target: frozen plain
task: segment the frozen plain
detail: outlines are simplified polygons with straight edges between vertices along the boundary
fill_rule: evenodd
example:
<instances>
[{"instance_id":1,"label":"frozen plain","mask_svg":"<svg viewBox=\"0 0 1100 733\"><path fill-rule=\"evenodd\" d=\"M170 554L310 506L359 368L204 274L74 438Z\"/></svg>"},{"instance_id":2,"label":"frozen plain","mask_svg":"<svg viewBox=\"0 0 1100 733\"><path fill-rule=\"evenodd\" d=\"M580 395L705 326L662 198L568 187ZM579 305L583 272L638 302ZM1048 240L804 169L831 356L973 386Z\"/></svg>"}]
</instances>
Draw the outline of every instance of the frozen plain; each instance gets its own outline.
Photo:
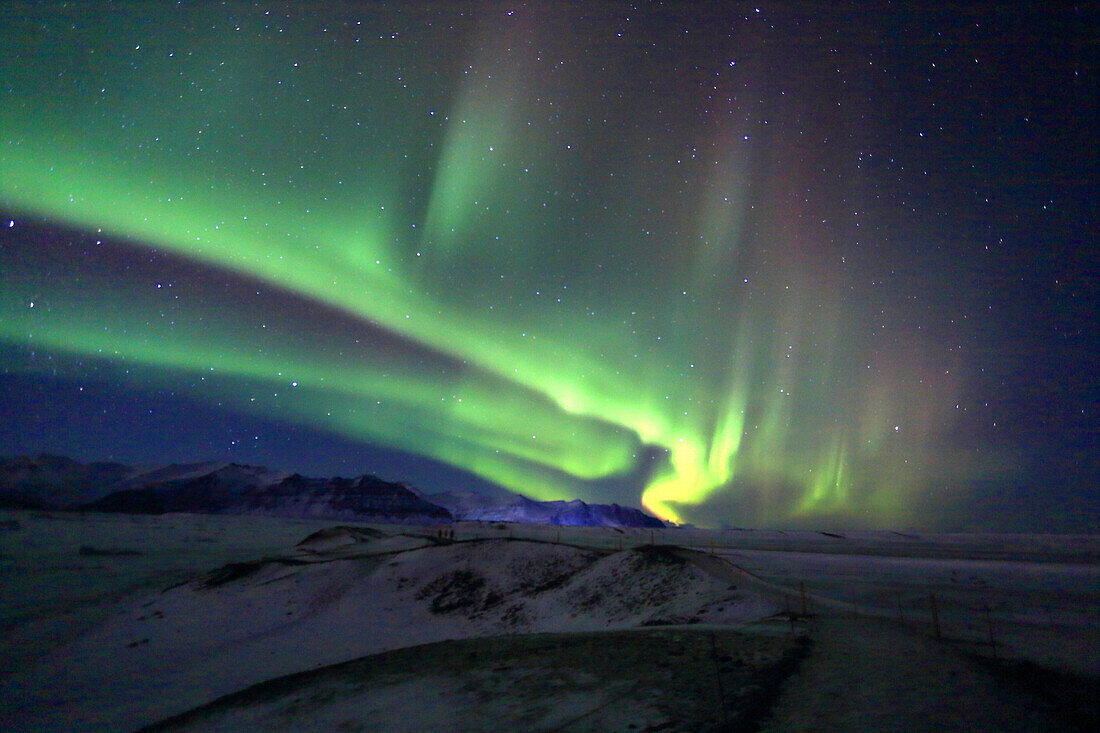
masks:
<instances>
[{"instance_id":1,"label":"frozen plain","mask_svg":"<svg viewBox=\"0 0 1100 733\"><path fill-rule=\"evenodd\" d=\"M935 729L945 723L977 729L1065 729L1081 716L1060 717L1058 694L1039 696L987 671L969 655L1024 662L1067 673L1087 691L1100 672L1100 538L1057 536L606 529L472 523L454 526L455 541L438 539L439 528L379 527L301 540L333 522L193 515L142 516L9 512L0 515L0 648L8 662L0 679L0 722L27 730L134 729L272 678L387 652L416 669L337 696L337 708L311 703L306 717L317 730L358 720L386 729L416 729L409 704L458 730L478 730L507 719L530 729L689 728L729 726L736 694L722 689L707 714L655 704L662 695L692 696L662 667L640 671L575 669L546 649L607 643L605 652L578 652L582 658L610 653L623 639L583 636L598 631L639 629L637 647L692 649L708 633L717 671L719 687L759 688L762 674L777 692L757 726L776 730ZM523 652L513 635L513 663L494 666L473 662L444 674L421 668L439 643L455 645L444 657L499 658L476 649L502 635L541 634L561 639L543 650ZM228 726L300 724L278 700L252 700L209 712ZM801 667L784 681L774 674L802 635L812 641ZM646 548L664 545L694 548L686 563ZM332 681L306 675L296 683L307 690ZM512 701L488 718L485 700ZM212 728L212 717L194 729Z\"/></svg>"}]
</instances>

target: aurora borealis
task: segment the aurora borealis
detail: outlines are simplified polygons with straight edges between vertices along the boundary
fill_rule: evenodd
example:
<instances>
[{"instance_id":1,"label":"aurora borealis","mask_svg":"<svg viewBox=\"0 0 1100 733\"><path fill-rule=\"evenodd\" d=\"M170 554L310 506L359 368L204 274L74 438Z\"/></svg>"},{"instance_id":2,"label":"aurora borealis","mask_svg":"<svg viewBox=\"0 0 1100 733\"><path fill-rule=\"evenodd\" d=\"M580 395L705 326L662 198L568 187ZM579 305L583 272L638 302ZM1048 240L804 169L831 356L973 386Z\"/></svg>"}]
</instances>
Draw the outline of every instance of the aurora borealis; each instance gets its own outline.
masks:
<instances>
[{"instance_id":1,"label":"aurora borealis","mask_svg":"<svg viewBox=\"0 0 1100 733\"><path fill-rule=\"evenodd\" d=\"M297 469L302 455L321 473L387 472L356 454L426 461L417 482L448 481L444 466L529 496L641 504L664 519L708 525L930 527L1019 526L1018 519L1073 528L1096 502L1095 333L1095 152L1075 117L1084 108L1095 123L1094 72L1079 14L922 13L898 8L828 10L812 5L485 4L155 4L29 3L7 14L0 47L0 208L0 377L6 397L0 452L47 449L101 458L121 441L131 462L218 457ZM171 403L172 440L133 415ZM73 407L94 392L97 408Z\"/></svg>"}]
</instances>

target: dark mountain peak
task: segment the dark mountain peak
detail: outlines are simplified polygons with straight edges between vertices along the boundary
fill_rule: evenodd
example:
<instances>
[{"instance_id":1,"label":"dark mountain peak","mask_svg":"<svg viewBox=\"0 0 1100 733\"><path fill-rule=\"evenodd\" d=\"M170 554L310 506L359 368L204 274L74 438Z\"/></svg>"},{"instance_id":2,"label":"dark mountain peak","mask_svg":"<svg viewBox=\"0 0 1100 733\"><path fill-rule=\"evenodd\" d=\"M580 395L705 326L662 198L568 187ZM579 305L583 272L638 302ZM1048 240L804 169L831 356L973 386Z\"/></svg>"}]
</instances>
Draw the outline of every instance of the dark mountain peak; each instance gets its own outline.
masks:
<instances>
[{"instance_id":1,"label":"dark mountain peak","mask_svg":"<svg viewBox=\"0 0 1100 733\"><path fill-rule=\"evenodd\" d=\"M428 496L408 484L385 480L371 473L354 477L311 478L298 473L275 472L264 467L225 461L174 464L136 469L108 461L84 465L65 457L45 453L0 460L0 506L27 508L78 508L95 511L159 514L169 512L244 514L410 523L448 522L457 519L525 522L562 525L660 527L664 523L636 509L612 505L588 504L580 499L540 501L502 490L492 496L477 492L445 493Z\"/></svg>"},{"instance_id":2,"label":"dark mountain peak","mask_svg":"<svg viewBox=\"0 0 1100 733\"><path fill-rule=\"evenodd\" d=\"M94 463L86 466L72 459L47 453L42 453L34 456L18 456L0 462L0 506L27 508L58 508L86 501L104 494L110 486L118 482L128 474L129 468L115 463Z\"/></svg>"},{"instance_id":3,"label":"dark mountain peak","mask_svg":"<svg viewBox=\"0 0 1100 733\"><path fill-rule=\"evenodd\" d=\"M32 457L25 455L19 455L13 457L4 459L0 464L0 472L6 475L24 474L33 471L41 471L39 465Z\"/></svg>"},{"instance_id":4,"label":"dark mountain peak","mask_svg":"<svg viewBox=\"0 0 1100 733\"><path fill-rule=\"evenodd\" d=\"M430 495L429 499L448 509L457 519L533 523L569 526L595 526L659 528L664 526L663 522L637 509L615 505L589 504L580 499L540 501L518 494L513 494L504 499L494 500L474 492L464 492L460 494L443 493Z\"/></svg>"},{"instance_id":5,"label":"dark mountain peak","mask_svg":"<svg viewBox=\"0 0 1100 733\"><path fill-rule=\"evenodd\" d=\"M34 456L26 455L18 455L0 462L0 470L10 473L20 471L31 473L61 475L78 475L84 473L84 466L75 460L62 456L46 453L40 453Z\"/></svg>"},{"instance_id":6,"label":"dark mountain peak","mask_svg":"<svg viewBox=\"0 0 1100 733\"><path fill-rule=\"evenodd\" d=\"M315 479L307 477L299 473L293 473L276 483L272 488L281 492L304 491L310 490L325 485L326 479Z\"/></svg>"},{"instance_id":7,"label":"dark mountain peak","mask_svg":"<svg viewBox=\"0 0 1100 733\"><path fill-rule=\"evenodd\" d=\"M372 474L364 474L355 479L357 485L364 488L371 487L379 487L389 489L399 488L415 495L420 495L406 484L402 482L394 482L386 480Z\"/></svg>"},{"instance_id":8,"label":"dark mountain peak","mask_svg":"<svg viewBox=\"0 0 1100 733\"><path fill-rule=\"evenodd\" d=\"M42 470L47 470L60 472L75 471L79 471L83 469L83 465L73 459L59 455L47 453L38 453L33 460Z\"/></svg>"}]
</instances>

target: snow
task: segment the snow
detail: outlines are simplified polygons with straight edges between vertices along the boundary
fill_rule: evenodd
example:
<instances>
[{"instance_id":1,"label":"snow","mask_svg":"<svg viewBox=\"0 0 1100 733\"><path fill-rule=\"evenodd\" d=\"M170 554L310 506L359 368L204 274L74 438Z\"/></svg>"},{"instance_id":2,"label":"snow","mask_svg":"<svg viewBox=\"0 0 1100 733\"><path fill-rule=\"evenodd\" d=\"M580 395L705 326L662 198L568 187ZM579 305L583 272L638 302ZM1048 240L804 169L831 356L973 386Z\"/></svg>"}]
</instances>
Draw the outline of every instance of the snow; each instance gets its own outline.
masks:
<instances>
[{"instance_id":1,"label":"snow","mask_svg":"<svg viewBox=\"0 0 1100 733\"><path fill-rule=\"evenodd\" d=\"M888 624L834 617L817 621L812 634L816 645L795 676L785 685L772 712L772 720L761 730L771 733L786 731L873 731L904 730L911 733L950 730L980 732L1064 730L1050 714L990 680L975 664L926 638Z\"/></svg>"},{"instance_id":2,"label":"snow","mask_svg":"<svg viewBox=\"0 0 1100 733\"><path fill-rule=\"evenodd\" d=\"M132 729L267 679L384 652L437 642L539 633L569 634L670 624L784 634L799 626L814 638L813 650L777 701L771 730L888 729L902 719L914 731L944 725L978 730L1043 728L1049 721L1041 709L1032 716L959 651L1028 660L1067 671L1100 676L1100 538L978 535L612 529L476 523L455 524L453 543L439 527L384 527L269 518L175 515L152 517L5 512L0 513L0 648L8 663L0 675L0 727L40 730ZM407 701L440 695L435 711L443 722L471 700L459 677L435 678L426 673L414 680L376 688L367 703L333 704L334 720L369 709L392 730L407 718ZM573 679L556 721L609 701L606 679L590 689ZM804 609L815 615L809 624L765 621L778 611ZM141 555L81 554L80 547L137 551ZM931 603L935 603L943 641L934 641ZM810 726L807 710L830 710ZM662 543L695 546L695 552L661 547Z\"/></svg>"},{"instance_id":3,"label":"snow","mask_svg":"<svg viewBox=\"0 0 1100 733\"><path fill-rule=\"evenodd\" d=\"M644 623L686 621L700 611L709 621L746 622L775 612L778 608L753 594L731 591L728 584L687 563L631 548L608 555L565 545L502 538L439 544L429 538L393 535L360 541L358 553L341 544L333 555L300 548L260 562L239 563L132 603L68 646L45 658L32 672L8 683L8 694L30 701L22 716L37 729L72 729L75 717L89 727L144 724L266 679L391 649L450 639L544 631L560 632L633 627ZM92 705L68 698L66 690L79 690Z\"/></svg>"}]
</instances>

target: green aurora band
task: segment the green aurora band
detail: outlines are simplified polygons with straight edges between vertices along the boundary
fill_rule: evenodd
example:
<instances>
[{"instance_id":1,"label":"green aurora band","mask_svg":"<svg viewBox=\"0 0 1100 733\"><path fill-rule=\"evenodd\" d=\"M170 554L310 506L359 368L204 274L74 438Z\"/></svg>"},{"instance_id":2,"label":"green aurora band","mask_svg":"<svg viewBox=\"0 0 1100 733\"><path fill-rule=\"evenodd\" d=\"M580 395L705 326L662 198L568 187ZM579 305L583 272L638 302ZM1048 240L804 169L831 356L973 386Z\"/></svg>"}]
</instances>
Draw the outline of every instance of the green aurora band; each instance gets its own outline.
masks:
<instances>
[{"instance_id":1,"label":"green aurora band","mask_svg":"<svg viewBox=\"0 0 1100 733\"><path fill-rule=\"evenodd\" d=\"M470 33L483 41L464 72L455 64L469 55L439 39L434 62L417 56L434 43L319 44L321 21L286 27L277 45L255 9L215 21L195 15L150 33L138 17L103 15L77 24L28 18L9 33L0 65L11 85L0 120L0 200L7 209L173 253L291 294L313 311L328 309L400 338L408 346L389 350L327 342L324 326L289 313L263 313L260 304L192 300L177 304L173 322L152 317L162 295L117 273L85 274L78 289L36 272L33 262L0 297L0 339L124 367L139 364L166 387L201 378L206 399L445 461L536 499L591 497L602 480L636 475L643 505L666 520L782 524L831 517L873 526L910 521L952 478L960 459L940 442L962 388L959 364L946 364L919 338L885 344L871 334L867 309L778 201L783 183L755 172L758 143L745 143L746 122L704 131L712 158L666 177L672 158L653 159L638 131L604 137L579 121L601 102L585 71L551 81L530 52L508 44L509 28ZM546 99L574 111L551 125L544 112Z\"/></svg>"}]
</instances>

